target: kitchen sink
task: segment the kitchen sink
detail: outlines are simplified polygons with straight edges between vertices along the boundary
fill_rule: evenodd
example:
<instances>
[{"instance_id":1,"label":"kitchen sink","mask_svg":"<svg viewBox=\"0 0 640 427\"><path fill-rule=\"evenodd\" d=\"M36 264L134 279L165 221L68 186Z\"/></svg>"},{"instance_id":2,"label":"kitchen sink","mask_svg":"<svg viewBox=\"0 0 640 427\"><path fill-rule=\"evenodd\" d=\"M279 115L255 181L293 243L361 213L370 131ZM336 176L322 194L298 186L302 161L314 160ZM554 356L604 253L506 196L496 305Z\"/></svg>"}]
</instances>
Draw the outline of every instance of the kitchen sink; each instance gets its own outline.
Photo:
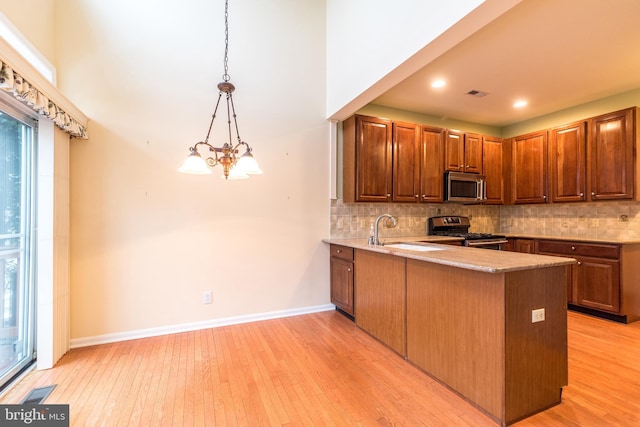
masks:
<instances>
[{"instance_id":1,"label":"kitchen sink","mask_svg":"<svg viewBox=\"0 0 640 427\"><path fill-rule=\"evenodd\" d=\"M446 247L426 246L418 244L404 243L394 243L390 244L385 244L384 247L398 249L402 249L407 250L424 252L429 251L435 251L447 249Z\"/></svg>"}]
</instances>

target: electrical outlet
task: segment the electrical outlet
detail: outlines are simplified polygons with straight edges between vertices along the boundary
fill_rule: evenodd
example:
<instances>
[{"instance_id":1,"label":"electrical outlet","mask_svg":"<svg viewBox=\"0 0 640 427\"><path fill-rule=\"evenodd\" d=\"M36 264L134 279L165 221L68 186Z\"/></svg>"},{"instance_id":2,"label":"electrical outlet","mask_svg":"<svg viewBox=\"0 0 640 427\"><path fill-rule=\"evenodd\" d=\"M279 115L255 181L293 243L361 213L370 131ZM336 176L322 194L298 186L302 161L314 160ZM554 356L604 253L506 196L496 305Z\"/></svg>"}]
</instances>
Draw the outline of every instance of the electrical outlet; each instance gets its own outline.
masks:
<instances>
[{"instance_id":1,"label":"electrical outlet","mask_svg":"<svg viewBox=\"0 0 640 427\"><path fill-rule=\"evenodd\" d=\"M532 310L532 323L541 322L545 320L545 308L540 308L542 309L538 309Z\"/></svg>"},{"instance_id":2,"label":"electrical outlet","mask_svg":"<svg viewBox=\"0 0 640 427\"><path fill-rule=\"evenodd\" d=\"M210 291L205 291L203 294L203 304L211 304L212 302L212 292Z\"/></svg>"}]
</instances>

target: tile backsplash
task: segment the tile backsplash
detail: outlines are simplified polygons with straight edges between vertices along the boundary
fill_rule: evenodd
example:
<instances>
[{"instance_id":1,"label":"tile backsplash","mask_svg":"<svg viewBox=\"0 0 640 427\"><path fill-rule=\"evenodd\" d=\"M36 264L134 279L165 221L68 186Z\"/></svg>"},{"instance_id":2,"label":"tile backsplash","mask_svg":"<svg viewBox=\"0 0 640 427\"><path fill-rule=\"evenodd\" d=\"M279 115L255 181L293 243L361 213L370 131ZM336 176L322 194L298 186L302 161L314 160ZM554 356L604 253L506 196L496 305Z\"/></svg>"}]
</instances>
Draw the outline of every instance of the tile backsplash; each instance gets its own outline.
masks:
<instances>
[{"instance_id":1,"label":"tile backsplash","mask_svg":"<svg viewBox=\"0 0 640 427\"><path fill-rule=\"evenodd\" d=\"M538 205L492 206L448 204L396 204L362 203L344 204L341 199L332 199L331 204L331 238L368 238L370 224L374 223L377 216L386 213L393 215L398 221L397 227L393 228L380 227L380 236L383 238L426 234L426 222L428 217L440 215L462 215L471 217L471 227L470 231L527 235L527 234L574 237L613 238L640 239L640 202L628 201L573 203Z\"/></svg>"},{"instance_id":2,"label":"tile backsplash","mask_svg":"<svg viewBox=\"0 0 640 427\"><path fill-rule=\"evenodd\" d=\"M356 203L344 204L341 199L332 199L331 204L331 238L367 238L369 234L370 224L374 223L379 215L387 213L393 215L397 220L397 226L393 228L387 228L380 224L380 238L391 237L425 235L427 218L439 215L462 215L471 217L471 231L480 232L498 232L500 225L500 215L498 206L467 205L453 204L418 204Z\"/></svg>"},{"instance_id":3,"label":"tile backsplash","mask_svg":"<svg viewBox=\"0 0 640 427\"><path fill-rule=\"evenodd\" d=\"M572 203L545 205L528 205L504 206L500 208L500 230L505 233L516 234L530 234L556 236L569 236L604 239L640 239L640 202L630 201L615 201L609 202Z\"/></svg>"}]
</instances>

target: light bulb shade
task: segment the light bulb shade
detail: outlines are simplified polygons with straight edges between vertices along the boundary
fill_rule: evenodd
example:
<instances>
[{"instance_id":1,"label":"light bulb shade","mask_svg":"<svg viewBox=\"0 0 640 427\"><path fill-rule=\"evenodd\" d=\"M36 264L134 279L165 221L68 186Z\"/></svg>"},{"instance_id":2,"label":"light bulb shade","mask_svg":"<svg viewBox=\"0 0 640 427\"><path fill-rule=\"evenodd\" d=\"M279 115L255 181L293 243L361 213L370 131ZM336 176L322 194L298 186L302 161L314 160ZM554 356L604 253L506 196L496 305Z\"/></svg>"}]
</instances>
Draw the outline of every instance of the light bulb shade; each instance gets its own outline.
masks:
<instances>
[{"instance_id":1,"label":"light bulb shade","mask_svg":"<svg viewBox=\"0 0 640 427\"><path fill-rule=\"evenodd\" d=\"M177 170L183 173L203 175L206 174L211 174L212 172L207 165L206 161L196 152L192 152L185 160L181 167Z\"/></svg>"},{"instance_id":2,"label":"light bulb shade","mask_svg":"<svg viewBox=\"0 0 640 427\"><path fill-rule=\"evenodd\" d=\"M236 165L230 168L227 179L237 180L240 179L247 179L250 177L243 170L239 168ZM223 174L222 176L223 180L225 177Z\"/></svg>"},{"instance_id":3,"label":"light bulb shade","mask_svg":"<svg viewBox=\"0 0 640 427\"><path fill-rule=\"evenodd\" d=\"M263 172L259 167L257 162L251 153L251 152L247 151L239 158L234 168L239 168L246 174L252 175L255 174L262 174Z\"/></svg>"}]
</instances>

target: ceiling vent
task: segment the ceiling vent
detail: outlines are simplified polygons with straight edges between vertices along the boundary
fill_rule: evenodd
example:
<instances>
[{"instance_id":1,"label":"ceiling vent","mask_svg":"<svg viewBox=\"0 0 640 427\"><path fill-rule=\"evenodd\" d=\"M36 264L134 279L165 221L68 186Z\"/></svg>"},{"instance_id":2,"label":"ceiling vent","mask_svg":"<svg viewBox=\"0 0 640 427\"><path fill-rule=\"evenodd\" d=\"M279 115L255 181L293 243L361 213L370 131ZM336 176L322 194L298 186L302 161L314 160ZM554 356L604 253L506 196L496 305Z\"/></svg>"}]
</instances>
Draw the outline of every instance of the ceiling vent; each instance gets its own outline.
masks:
<instances>
[{"instance_id":1,"label":"ceiling vent","mask_svg":"<svg viewBox=\"0 0 640 427\"><path fill-rule=\"evenodd\" d=\"M466 93L469 95L470 95L481 98L489 94L486 92L481 91L477 90L471 90Z\"/></svg>"}]
</instances>

